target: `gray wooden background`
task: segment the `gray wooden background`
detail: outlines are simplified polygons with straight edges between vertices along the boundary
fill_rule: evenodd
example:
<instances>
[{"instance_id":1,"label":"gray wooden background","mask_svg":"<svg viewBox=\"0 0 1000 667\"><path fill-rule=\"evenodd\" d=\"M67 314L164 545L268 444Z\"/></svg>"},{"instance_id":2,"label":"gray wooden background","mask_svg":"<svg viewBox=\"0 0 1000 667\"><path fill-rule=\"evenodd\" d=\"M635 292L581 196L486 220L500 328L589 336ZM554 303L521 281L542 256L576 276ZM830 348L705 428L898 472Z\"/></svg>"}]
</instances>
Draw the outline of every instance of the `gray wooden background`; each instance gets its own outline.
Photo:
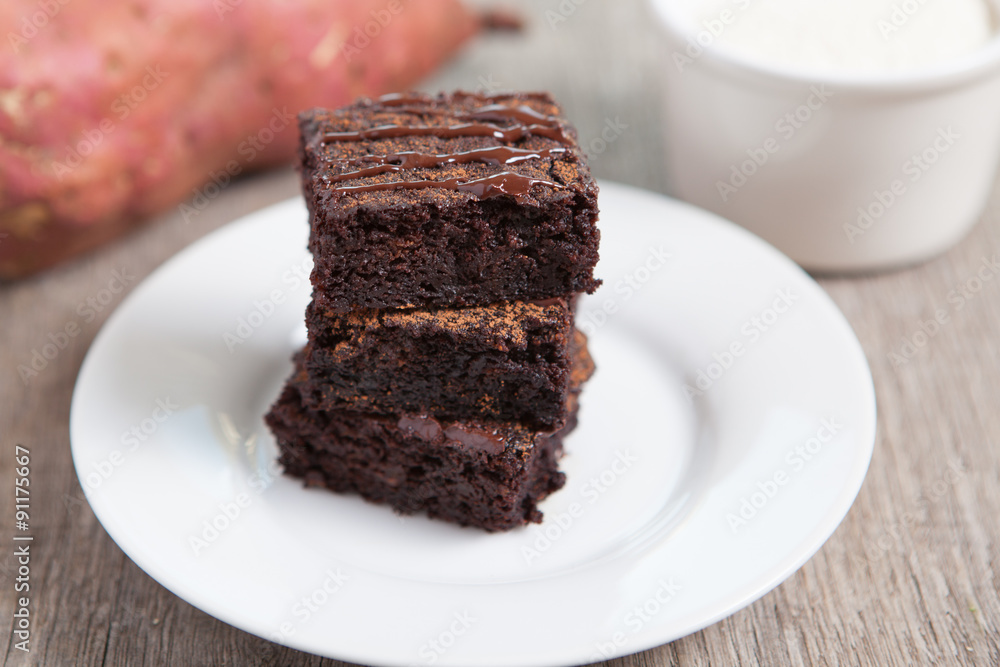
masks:
<instances>
[{"instance_id":1,"label":"gray wooden background","mask_svg":"<svg viewBox=\"0 0 1000 667\"><path fill-rule=\"evenodd\" d=\"M623 667L686 665L1000 665L1000 558L1000 279L989 281L905 364L895 367L887 359L939 308L949 308L948 293L971 278L983 259L1000 254L1000 198L996 195L973 233L945 256L913 269L873 277L820 280L854 326L871 363L879 404L879 433L870 473L852 510L828 543L793 577L750 607L705 630L660 648L606 663ZM231 186L188 225L177 211L98 253L37 278L0 288L0 496L0 653L10 665L342 665L278 646L233 628L186 604L148 577L123 554L100 526L84 499L71 462L68 423L72 388L86 349L119 298L98 314L38 376L23 384L16 370L53 333L77 318L76 305L106 286L115 268L134 276L130 289L170 256L210 231L260 207L298 193L297 182L289 170L256 176ZM523 35L489 35L478 40L425 88L537 88L551 90L564 104L586 145L610 119L628 127L591 161L597 176L664 192L660 70L665 63L652 18L641 0L525 0L511 3L529 20ZM10 646L16 569L12 558L14 447L19 442L32 452L32 651L27 655ZM561 21L551 24L546 10L560 12Z\"/></svg>"}]
</instances>

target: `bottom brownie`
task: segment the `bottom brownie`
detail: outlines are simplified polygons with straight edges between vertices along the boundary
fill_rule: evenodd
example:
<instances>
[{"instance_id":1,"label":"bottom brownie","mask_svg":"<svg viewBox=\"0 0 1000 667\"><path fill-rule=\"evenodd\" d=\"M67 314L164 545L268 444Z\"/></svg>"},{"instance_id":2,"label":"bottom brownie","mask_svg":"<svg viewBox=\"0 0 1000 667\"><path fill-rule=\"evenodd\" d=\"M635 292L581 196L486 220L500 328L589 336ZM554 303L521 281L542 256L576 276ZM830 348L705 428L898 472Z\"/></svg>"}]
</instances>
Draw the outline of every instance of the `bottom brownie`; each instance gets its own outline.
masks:
<instances>
[{"instance_id":1,"label":"bottom brownie","mask_svg":"<svg viewBox=\"0 0 1000 667\"><path fill-rule=\"evenodd\" d=\"M564 485L565 477L558 469L563 439L576 425L577 393L594 368L584 343L577 348L565 425L557 431L538 431L514 422L454 422L421 415L379 416L346 410L316 410L305 406L295 382L289 382L265 419L277 439L285 473L305 480L306 486L322 486L341 493L357 493L369 501L385 503L404 514L426 512L429 516L491 531L507 530L543 518L536 504ZM296 374L301 372L302 357L298 354Z\"/></svg>"},{"instance_id":2,"label":"bottom brownie","mask_svg":"<svg viewBox=\"0 0 1000 667\"><path fill-rule=\"evenodd\" d=\"M304 407L298 390L290 384L265 419L278 440L284 473L304 479L307 486L324 486L336 492L354 492L373 502L386 503L405 515L425 511L429 516L492 531L507 530L529 522L540 522L542 515L536 504L564 485L564 476L557 468L563 438L575 425L575 410L561 430L552 434L531 431L521 425L444 422L424 416L381 417L350 411L316 411Z\"/></svg>"}]
</instances>

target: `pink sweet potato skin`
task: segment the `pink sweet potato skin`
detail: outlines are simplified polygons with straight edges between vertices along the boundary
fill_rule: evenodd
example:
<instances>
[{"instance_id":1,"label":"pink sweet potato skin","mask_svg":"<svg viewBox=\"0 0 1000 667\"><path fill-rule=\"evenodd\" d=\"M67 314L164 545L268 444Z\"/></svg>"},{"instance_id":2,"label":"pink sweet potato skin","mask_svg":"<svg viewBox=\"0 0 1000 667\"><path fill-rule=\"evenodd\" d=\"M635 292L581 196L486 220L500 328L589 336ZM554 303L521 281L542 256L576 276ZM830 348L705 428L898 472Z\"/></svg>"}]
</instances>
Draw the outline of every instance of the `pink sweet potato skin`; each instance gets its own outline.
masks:
<instances>
[{"instance_id":1,"label":"pink sweet potato skin","mask_svg":"<svg viewBox=\"0 0 1000 667\"><path fill-rule=\"evenodd\" d=\"M477 19L456 0L130 0L2 0L0 10L0 278L8 279L28 275L114 238L142 220L187 200L198 203L202 186L234 174L291 161L297 146L296 112L312 106L338 107L358 97L406 89L449 57L478 27Z\"/></svg>"}]
</instances>

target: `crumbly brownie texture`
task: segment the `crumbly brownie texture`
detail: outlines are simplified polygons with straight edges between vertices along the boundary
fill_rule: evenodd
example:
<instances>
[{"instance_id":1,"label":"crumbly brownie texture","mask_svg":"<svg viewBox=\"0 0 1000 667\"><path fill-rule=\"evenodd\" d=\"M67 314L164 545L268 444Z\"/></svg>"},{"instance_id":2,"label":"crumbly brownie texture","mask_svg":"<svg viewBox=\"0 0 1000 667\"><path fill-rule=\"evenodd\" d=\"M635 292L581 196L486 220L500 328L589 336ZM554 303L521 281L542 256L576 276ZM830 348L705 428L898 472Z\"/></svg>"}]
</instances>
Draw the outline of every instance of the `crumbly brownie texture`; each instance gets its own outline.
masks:
<instances>
[{"instance_id":1,"label":"crumbly brownie texture","mask_svg":"<svg viewBox=\"0 0 1000 667\"><path fill-rule=\"evenodd\" d=\"M312 282L333 309L484 305L505 301L544 299L592 291L601 283L592 276L598 258L597 189L573 130L548 94L481 95L457 92L434 97L417 94L393 95L357 103L336 111L316 109L300 113L302 182L311 218L310 250L315 258Z\"/></svg>"},{"instance_id":2,"label":"crumbly brownie texture","mask_svg":"<svg viewBox=\"0 0 1000 667\"><path fill-rule=\"evenodd\" d=\"M519 422L536 429L548 430L560 428L567 419L566 404L576 347L584 343L574 337L573 308L569 299L555 299L545 303L514 302L479 307L403 310L358 310L342 315L313 303L306 312L311 341L304 351L303 371L294 378L306 406L316 409L349 409L380 414L419 413L447 420L481 419Z\"/></svg>"},{"instance_id":3,"label":"crumbly brownie texture","mask_svg":"<svg viewBox=\"0 0 1000 667\"><path fill-rule=\"evenodd\" d=\"M281 462L287 474L305 479L306 486L323 486L339 493L357 493L369 501L388 504L404 515L425 511L429 516L492 531L505 530L542 519L536 503L564 485L564 476L557 468L563 436L575 423L574 417L561 432L549 435L531 432L524 427L441 422L429 417L378 417L351 411L314 411L304 407L295 386L288 385L267 419L281 446Z\"/></svg>"},{"instance_id":4,"label":"crumbly brownie texture","mask_svg":"<svg viewBox=\"0 0 1000 667\"><path fill-rule=\"evenodd\" d=\"M492 531L506 530L543 519L537 503L564 485L564 476L557 468L564 437L576 426L577 396L580 387L593 371L593 364L583 345L571 378L573 391L568 395L568 420L557 432L536 431L519 424L475 421L451 422L422 415L376 416L345 410L322 411L306 408L294 382L289 383L265 419L276 436L281 452L280 462L287 474L304 479L307 486L322 486L341 493L356 493L370 501L387 504L403 514L426 512L429 516ZM301 372L301 355L296 369Z\"/></svg>"}]
</instances>

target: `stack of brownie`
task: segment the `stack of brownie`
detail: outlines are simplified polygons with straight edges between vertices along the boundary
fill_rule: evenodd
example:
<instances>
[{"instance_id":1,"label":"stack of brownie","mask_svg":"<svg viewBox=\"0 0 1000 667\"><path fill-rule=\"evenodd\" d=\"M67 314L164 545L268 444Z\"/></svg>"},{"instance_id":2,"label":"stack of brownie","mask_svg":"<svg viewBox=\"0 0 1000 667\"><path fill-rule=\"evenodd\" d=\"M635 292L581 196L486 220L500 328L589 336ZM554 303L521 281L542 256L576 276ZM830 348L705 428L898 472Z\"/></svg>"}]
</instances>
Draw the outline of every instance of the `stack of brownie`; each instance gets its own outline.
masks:
<instances>
[{"instance_id":1,"label":"stack of brownie","mask_svg":"<svg viewBox=\"0 0 1000 667\"><path fill-rule=\"evenodd\" d=\"M572 129L548 94L486 95L458 93L433 97L411 93L361 101L337 111L313 110L300 115L302 184L310 213L313 299L306 313L309 344L295 357L296 370L266 418L278 441L285 472L314 485L388 504L403 513L424 512L431 516L493 531L542 520L536 503L565 483L557 465L564 436L576 425L577 393L593 371L584 336L574 328L574 296L598 287L592 271L598 259L597 190Z\"/></svg>"}]
</instances>

